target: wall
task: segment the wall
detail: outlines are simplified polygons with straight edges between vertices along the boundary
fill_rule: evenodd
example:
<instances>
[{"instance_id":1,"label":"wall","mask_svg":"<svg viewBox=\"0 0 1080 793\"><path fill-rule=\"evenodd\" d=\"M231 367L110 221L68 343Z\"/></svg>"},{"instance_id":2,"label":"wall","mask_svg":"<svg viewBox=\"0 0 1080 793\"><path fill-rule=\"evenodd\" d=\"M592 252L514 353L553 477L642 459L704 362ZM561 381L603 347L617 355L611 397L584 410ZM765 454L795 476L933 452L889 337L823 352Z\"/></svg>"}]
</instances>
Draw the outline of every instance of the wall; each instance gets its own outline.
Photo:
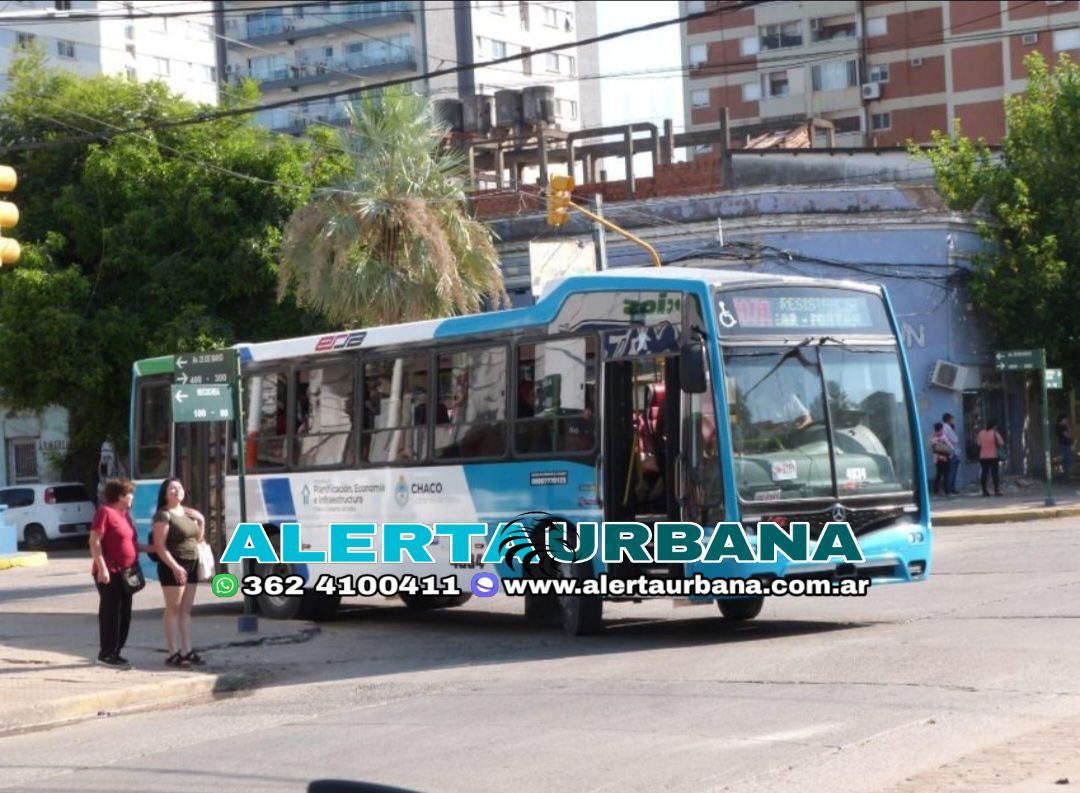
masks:
<instances>
[{"instance_id":1,"label":"wall","mask_svg":"<svg viewBox=\"0 0 1080 793\"><path fill-rule=\"evenodd\" d=\"M38 414L22 411L0 411L0 441L0 481L5 485L9 484L8 440L37 438L37 462L40 482L60 481L61 476L60 471L51 465L52 456L66 453L68 446L68 415L65 409L53 406Z\"/></svg>"}]
</instances>

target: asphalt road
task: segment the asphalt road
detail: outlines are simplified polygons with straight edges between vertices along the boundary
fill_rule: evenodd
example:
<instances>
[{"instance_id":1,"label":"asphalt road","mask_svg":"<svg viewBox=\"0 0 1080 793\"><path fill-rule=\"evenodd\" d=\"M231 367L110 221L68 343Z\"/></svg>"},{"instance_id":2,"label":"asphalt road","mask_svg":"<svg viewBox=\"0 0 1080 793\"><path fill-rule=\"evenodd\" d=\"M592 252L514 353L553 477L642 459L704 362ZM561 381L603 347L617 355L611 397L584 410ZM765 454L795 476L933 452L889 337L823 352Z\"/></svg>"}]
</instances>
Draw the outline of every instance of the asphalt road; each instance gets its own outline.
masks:
<instances>
[{"instance_id":1,"label":"asphalt road","mask_svg":"<svg viewBox=\"0 0 1080 793\"><path fill-rule=\"evenodd\" d=\"M954 527L937 532L934 576L925 584L877 588L864 599L772 601L757 621L734 629L722 623L714 606L675 609L668 603L612 605L606 635L576 640L525 624L515 604L501 597L448 612L417 615L395 606L355 607L289 658L289 682L204 705L117 717L0 740L0 789L27 791L216 791L303 791L311 778L359 779L424 791L767 791L1064 790L1053 782L1071 773L1074 786L1080 779L1080 532L1068 519L1010 525Z\"/></svg>"}]
</instances>

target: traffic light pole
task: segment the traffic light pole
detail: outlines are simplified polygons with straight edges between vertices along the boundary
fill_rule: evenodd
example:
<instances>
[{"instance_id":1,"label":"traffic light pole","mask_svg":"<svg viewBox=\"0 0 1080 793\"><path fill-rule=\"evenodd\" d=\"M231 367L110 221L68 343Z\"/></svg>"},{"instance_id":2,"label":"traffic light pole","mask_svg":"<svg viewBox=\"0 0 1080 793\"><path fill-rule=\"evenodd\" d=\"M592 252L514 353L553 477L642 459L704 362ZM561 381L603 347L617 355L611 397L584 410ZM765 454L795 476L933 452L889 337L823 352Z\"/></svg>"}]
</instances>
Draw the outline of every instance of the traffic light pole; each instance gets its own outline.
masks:
<instances>
[{"instance_id":1,"label":"traffic light pole","mask_svg":"<svg viewBox=\"0 0 1080 793\"><path fill-rule=\"evenodd\" d=\"M570 203L569 206L602 226L619 234L644 248L650 255L656 267L661 267L661 261L658 253L654 247L640 238L626 230L598 215L576 204Z\"/></svg>"}]
</instances>

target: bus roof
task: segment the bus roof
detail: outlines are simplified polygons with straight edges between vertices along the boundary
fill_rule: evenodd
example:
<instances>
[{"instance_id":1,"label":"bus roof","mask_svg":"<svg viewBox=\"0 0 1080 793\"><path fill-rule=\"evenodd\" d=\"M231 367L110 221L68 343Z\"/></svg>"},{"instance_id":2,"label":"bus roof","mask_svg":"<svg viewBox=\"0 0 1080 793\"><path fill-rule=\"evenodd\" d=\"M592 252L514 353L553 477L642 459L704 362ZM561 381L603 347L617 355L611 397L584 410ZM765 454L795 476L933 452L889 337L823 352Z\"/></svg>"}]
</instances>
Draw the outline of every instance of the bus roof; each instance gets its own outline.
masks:
<instances>
[{"instance_id":1,"label":"bus roof","mask_svg":"<svg viewBox=\"0 0 1080 793\"><path fill-rule=\"evenodd\" d=\"M830 286L880 292L880 288L857 282L816 279L799 276L785 276L720 268L668 266L663 268L647 267L620 268L597 273L570 276L549 282L534 306L462 316L351 330L259 343L240 343L235 345L244 363L305 357L334 350L367 349L478 334L540 326L552 321L567 296L576 292L615 289L641 289L643 279L658 282L648 288L684 290L688 283L703 283L712 287L736 287L757 285ZM140 375L172 373L172 356L161 356L135 362L135 372Z\"/></svg>"}]
</instances>

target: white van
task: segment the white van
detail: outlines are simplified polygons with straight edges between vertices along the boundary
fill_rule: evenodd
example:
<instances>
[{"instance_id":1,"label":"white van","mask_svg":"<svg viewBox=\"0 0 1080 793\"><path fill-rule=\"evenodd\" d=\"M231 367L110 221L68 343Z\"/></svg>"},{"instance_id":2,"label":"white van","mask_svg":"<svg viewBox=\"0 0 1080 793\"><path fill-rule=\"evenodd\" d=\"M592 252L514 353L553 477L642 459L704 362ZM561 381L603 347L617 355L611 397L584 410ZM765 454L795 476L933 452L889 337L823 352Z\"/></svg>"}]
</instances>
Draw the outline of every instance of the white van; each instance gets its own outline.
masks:
<instances>
[{"instance_id":1,"label":"white van","mask_svg":"<svg viewBox=\"0 0 1080 793\"><path fill-rule=\"evenodd\" d=\"M6 505L7 509L0 519L16 527L16 539L31 549L43 549L51 539L88 537L95 510L95 506L86 487L80 483L56 483L11 486L0 489L0 504Z\"/></svg>"}]
</instances>

